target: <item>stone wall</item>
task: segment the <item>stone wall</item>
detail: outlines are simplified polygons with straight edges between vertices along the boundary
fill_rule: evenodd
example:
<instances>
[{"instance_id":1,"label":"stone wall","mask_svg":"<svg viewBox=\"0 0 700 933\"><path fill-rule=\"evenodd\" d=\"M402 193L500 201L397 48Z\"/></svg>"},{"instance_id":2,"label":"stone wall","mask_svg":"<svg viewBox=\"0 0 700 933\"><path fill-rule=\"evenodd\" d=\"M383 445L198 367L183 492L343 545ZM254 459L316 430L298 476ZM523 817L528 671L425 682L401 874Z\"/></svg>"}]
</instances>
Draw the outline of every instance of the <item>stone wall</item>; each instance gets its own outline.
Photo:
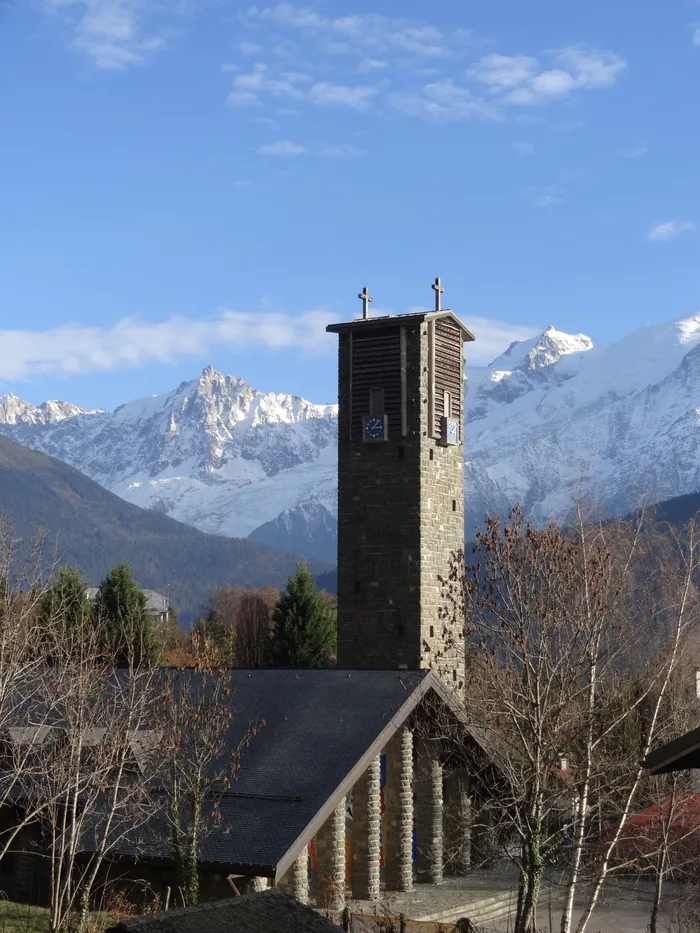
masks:
<instances>
[{"instance_id":1,"label":"stone wall","mask_svg":"<svg viewBox=\"0 0 700 933\"><path fill-rule=\"evenodd\" d=\"M437 668L451 684L461 684L463 677L463 650L460 632L449 632L438 617L443 598L438 577L448 573L451 554L464 546L464 446L441 447L429 426L430 363L428 323L404 322L406 375L406 434L392 430L387 442L364 443L357 433L350 437L352 338L346 331L339 335L338 644L339 667L393 669L403 667L411 669Z\"/></svg>"}]
</instances>

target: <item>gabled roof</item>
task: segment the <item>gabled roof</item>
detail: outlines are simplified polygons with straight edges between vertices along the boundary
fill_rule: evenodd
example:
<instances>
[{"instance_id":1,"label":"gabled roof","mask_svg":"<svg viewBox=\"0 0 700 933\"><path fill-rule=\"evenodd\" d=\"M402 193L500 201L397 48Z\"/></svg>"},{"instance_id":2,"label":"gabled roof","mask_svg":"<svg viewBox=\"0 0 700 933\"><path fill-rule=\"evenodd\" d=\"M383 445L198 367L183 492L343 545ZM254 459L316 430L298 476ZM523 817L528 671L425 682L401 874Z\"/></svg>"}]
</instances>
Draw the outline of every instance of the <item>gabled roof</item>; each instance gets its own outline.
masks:
<instances>
[{"instance_id":1,"label":"gabled roof","mask_svg":"<svg viewBox=\"0 0 700 933\"><path fill-rule=\"evenodd\" d=\"M235 781L219 802L221 817L215 830L202 838L200 861L249 875L264 875L279 879L377 755L426 696L431 695L460 716L458 705L437 675L431 671L282 670L232 670L232 719L227 742L237 747L251 723L265 721L244 752ZM117 842L115 855L170 860L169 831L164 815ZM475 743L483 747L482 738L466 725Z\"/></svg>"},{"instance_id":2,"label":"gabled roof","mask_svg":"<svg viewBox=\"0 0 700 933\"><path fill-rule=\"evenodd\" d=\"M350 331L378 328L379 329L389 326L399 326L404 323L411 324L418 324L448 318L455 322L462 332L463 340L471 342L476 339L474 335L452 311L447 308L438 312L434 311L423 311L397 315L390 315L356 319L351 321L328 325L325 331L333 333L344 333Z\"/></svg>"},{"instance_id":3,"label":"gabled roof","mask_svg":"<svg viewBox=\"0 0 700 933\"><path fill-rule=\"evenodd\" d=\"M108 930L104 933L340 933L340 928L321 916L312 909L274 888L268 891L200 904L192 907L163 912L126 920Z\"/></svg>"}]
</instances>

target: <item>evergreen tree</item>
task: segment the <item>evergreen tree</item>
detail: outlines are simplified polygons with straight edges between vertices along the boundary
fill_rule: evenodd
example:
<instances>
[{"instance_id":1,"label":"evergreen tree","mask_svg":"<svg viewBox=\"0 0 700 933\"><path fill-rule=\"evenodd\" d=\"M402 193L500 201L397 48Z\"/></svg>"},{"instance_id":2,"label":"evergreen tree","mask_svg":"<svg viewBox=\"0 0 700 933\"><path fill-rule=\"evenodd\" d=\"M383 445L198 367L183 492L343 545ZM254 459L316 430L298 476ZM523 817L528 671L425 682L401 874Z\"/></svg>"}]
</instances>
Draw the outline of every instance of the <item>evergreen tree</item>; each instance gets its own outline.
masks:
<instances>
[{"instance_id":1,"label":"evergreen tree","mask_svg":"<svg viewBox=\"0 0 700 933\"><path fill-rule=\"evenodd\" d=\"M305 564L300 563L294 575L290 578L273 612L273 628L270 645L269 658L271 665L283 667L327 667L332 664L336 645L336 627L334 615L319 592L312 576Z\"/></svg>"},{"instance_id":2,"label":"evergreen tree","mask_svg":"<svg viewBox=\"0 0 700 933\"><path fill-rule=\"evenodd\" d=\"M114 651L116 663L120 665L156 665L162 662L163 648L155 629L154 622L148 609L146 596L134 579L129 564L123 562L109 572L100 585L95 601L94 609L96 622L104 631L105 643Z\"/></svg>"},{"instance_id":3,"label":"evergreen tree","mask_svg":"<svg viewBox=\"0 0 700 933\"><path fill-rule=\"evenodd\" d=\"M55 643L72 652L80 652L86 627L90 622L90 604L87 583L76 567L61 567L57 579L48 589L41 599L39 613L44 644L48 657L53 655L52 641L56 639Z\"/></svg>"}]
</instances>

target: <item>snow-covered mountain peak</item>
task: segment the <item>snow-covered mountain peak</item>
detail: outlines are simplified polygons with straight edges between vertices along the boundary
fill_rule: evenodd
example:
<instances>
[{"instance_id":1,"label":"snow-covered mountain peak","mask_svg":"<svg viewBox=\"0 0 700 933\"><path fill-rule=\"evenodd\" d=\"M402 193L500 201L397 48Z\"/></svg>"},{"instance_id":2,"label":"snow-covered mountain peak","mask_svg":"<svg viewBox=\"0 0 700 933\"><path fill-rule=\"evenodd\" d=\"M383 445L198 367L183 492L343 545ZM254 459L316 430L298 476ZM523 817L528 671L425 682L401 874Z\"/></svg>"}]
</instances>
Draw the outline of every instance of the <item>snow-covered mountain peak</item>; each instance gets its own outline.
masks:
<instances>
[{"instance_id":1,"label":"snow-covered mountain peak","mask_svg":"<svg viewBox=\"0 0 700 933\"><path fill-rule=\"evenodd\" d=\"M534 337L513 344L488 367L468 366L465 481L470 529L489 512L504 511L518 501L538 523L563 518L577 496L591 497L608 515L633 508L642 496L649 502L700 490L700 313L667 323L642 327L610 345L596 345L584 334L568 334L551 325ZM197 377L164 394L131 402L111 413L90 413L61 401L35 406L11 395L0 397L0 432L71 464L134 504L154 508L207 531L253 537L307 555L326 556L334 551L337 461L337 405L318 405L291 394L258 391L244 380L207 366Z\"/></svg>"},{"instance_id":2,"label":"snow-covered mountain peak","mask_svg":"<svg viewBox=\"0 0 700 933\"><path fill-rule=\"evenodd\" d=\"M568 334L549 325L542 333L528 340L513 342L505 352L491 363L488 368L492 373L511 372L516 369L534 370L553 365L563 357L572 354L584 352L594 347L594 342L584 334Z\"/></svg>"},{"instance_id":3,"label":"snow-covered mountain peak","mask_svg":"<svg viewBox=\"0 0 700 933\"><path fill-rule=\"evenodd\" d=\"M676 322L679 343L686 344L700 340L700 312L697 313L687 318L682 319Z\"/></svg>"},{"instance_id":4,"label":"snow-covered mountain peak","mask_svg":"<svg viewBox=\"0 0 700 933\"><path fill-rule=\"evenodd\" d=\"M0 396L0 424L45 424L54 424L76 416L88 413L86 409L60 400L48 400L37 406L25 401L11 393Z\"/></svg>"}]
</instances>

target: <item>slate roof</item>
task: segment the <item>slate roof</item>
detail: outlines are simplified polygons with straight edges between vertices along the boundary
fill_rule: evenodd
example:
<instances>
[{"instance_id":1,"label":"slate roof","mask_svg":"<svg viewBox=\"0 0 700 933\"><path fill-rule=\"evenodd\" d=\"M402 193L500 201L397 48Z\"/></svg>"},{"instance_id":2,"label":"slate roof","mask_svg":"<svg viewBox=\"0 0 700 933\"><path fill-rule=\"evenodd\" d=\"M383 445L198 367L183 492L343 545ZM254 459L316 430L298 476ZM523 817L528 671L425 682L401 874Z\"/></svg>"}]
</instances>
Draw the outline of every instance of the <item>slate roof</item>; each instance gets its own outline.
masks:
<instances>
[{"instance_id":1,"label":"slate roof","mask_svg":"<svg viewBox=\"0 0 700 933\"><path fill-rule=\"evenodd\" d=\"M345 781L350 788L369 763L361 764L368 754L373 757L438 679L428 671L266 670L232 670L232 718L228 741L237 746L251 723L266 721L243 753L237 777L220 802L221 819L216 829L202 838L200 860L246 874L274 875L281 873L283 857L290 862L297 852L289 855L296 842L298 848L315 834L308 826L322 823L344 791L341 786ZM144 828L118 842L113 852L118 855L170 860L169 833L164 819L153 818Z\"/></svg>"},{"instance_id":2,"label":"slate roof","mask_svg":"<svg viewBox=\"0 0 700 933\"><path fill-rule=\"evenodd\" d=\"M157 913L143 917L125 920L104 933L340 933L340 928L319 915L315 911L276 889L202 904L193 907Z\"/></svg>"},{"instance_id":3,"label":"slate roof","mask_svg":"<svg viewBox=\"0 0 700 933\"><path fill-rule=\"evenodd\" d=\"M649 770L651 774L657 774L673 772L688 769L700 768L700 726L652 751L642 763L644 768Z\"/></svg>"}]
</instances>

